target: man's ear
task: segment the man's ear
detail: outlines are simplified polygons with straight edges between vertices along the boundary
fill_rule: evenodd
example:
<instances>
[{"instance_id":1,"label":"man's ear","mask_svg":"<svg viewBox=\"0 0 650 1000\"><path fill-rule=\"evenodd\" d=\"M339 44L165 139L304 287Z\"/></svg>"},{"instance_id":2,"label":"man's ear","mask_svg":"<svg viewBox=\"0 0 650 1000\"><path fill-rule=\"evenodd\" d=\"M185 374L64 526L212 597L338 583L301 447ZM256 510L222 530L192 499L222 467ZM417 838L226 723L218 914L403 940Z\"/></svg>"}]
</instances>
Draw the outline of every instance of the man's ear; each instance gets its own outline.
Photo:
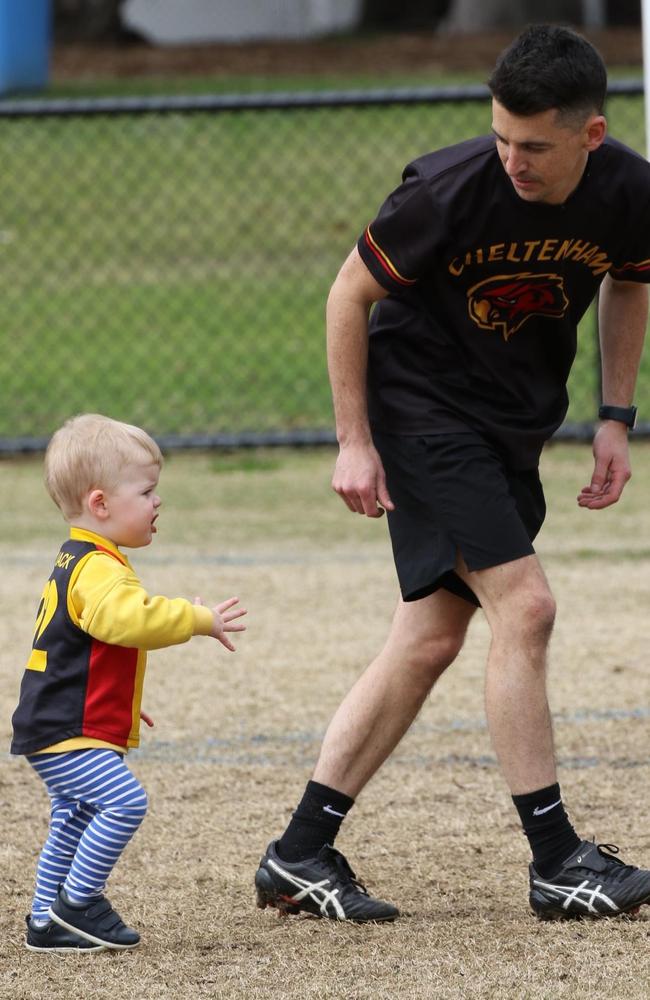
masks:
<instances>
[{"instance_id":1,"label":"man's ear","mask_svg":"<svg viewBox=\"0 0 650 1000\"><path fill-rule=\"evenodd\" d=\"M605 138L607 131L607 124L604 115L593 115L587 122L585 128L585 147L588 152L592 152L599 148Z\"/></svg>"},{"instance_id":2,"label":"man's ear","mask_svg":"<svg viewBox=\"0 0 650 1000\"><path fill-rule=\"evenodd\" d=\"M106 495L103 490L96 488L89 493L86 499L86 505L89 512L92 516L102 520L106 519L109 513L106 501Z\"/></svg>"}]
</instances>

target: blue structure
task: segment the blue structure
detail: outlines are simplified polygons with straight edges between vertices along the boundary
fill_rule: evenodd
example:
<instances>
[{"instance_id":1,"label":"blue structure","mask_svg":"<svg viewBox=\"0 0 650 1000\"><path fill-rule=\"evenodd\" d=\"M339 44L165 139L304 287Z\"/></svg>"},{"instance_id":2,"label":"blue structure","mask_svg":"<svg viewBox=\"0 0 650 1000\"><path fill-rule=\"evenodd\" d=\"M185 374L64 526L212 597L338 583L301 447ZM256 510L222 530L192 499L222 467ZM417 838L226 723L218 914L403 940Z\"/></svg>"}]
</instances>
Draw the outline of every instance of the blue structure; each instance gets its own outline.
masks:
<instances>
[{"instance_id":1,"label":"blue structure","mask_svg":"<svg viewBox=\"0 0 650 1000\"><path fill-rule=\"evenodd\" d=\"M51 39L51 0L0 0L0 93L6 93L42 89L48 84L49 58Z\"/></svg>"}]
</instances>

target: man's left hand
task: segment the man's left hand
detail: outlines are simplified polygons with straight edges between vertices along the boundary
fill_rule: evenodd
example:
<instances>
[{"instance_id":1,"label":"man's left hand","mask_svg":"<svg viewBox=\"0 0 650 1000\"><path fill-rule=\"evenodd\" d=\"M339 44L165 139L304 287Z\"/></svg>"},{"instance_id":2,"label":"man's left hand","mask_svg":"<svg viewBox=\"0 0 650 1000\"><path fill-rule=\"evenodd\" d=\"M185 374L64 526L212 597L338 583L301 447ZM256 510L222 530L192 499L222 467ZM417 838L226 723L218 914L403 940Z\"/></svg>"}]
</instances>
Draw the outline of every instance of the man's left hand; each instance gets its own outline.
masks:
<instances>
[{"instance_id":1,"label":"man's left hand","mask_svg":"<svg viewBox=\"0 0 650 1000\"><path fill-rule=\"evenodd\" d=\"M590 509L600 509L610 506L618 501L626 484L631 477L627 431L625 425L617 421L604 421L596 433L593 443L593 453L595 461L594 470L590 484L582 489L577 499L578 505Z\"/></svg>"}]
</instances>

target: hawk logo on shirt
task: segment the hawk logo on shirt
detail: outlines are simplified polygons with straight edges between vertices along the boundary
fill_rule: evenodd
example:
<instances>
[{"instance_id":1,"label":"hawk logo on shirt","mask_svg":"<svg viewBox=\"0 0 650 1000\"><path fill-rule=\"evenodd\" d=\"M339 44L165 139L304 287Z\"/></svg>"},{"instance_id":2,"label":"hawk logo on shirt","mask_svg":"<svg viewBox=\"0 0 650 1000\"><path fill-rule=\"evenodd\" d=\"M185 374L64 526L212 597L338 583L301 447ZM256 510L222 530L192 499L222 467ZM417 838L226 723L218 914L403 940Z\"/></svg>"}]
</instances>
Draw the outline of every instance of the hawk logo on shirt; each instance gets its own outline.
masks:
<instances>
[{"instance_id":1,"label":"hawk logo on shirt","mask_svg":"<svg viewBox=\"0 0 650 1000\"><path fill-rule=\"evenodd\" d=\"M560 319L565 313L569 303L564 291L563 280L560 276L552 274L535 274L526 272L515 276L500 276L484 280L467 291L469 314L471 318L481 329L501 331L506 342L531 316L546 316Z\"/></svg>"}]
</instances>

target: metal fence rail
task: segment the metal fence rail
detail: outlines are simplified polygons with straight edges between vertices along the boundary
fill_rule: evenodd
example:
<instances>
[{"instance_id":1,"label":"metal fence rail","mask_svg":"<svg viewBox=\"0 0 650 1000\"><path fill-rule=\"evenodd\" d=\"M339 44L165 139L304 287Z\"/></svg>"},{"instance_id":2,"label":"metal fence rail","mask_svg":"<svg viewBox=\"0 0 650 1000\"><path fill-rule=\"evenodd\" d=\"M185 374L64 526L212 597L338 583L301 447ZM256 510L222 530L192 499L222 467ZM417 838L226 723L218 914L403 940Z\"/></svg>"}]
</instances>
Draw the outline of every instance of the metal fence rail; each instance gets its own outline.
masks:
<instances>
[{"instance_id":1,"label":"metal fence rail","mask_svg":"<svg viewBox=\"0 0 650 1000\"><path fill-rule=\"evenodd\" d=\"M316 444L334 441L324 352L323 315L327 291L344 257L409 160L431 149L489 130L488 89L471 87L191 97L0 101L3 197L0 212L0 379L0 453L41 450L54 428L74 412L94 410L146 426L166 447L230 447L271 444ZM571 408L562 435L589 437L598 400L598 356L592 314L583 322L579 354L571 381ZM608 112L612 134L641 150L644 145L642 83L626 81L611 83ZM644 362L637 401L650 396L650 366Z\"/></svg>"}]
</instances>

